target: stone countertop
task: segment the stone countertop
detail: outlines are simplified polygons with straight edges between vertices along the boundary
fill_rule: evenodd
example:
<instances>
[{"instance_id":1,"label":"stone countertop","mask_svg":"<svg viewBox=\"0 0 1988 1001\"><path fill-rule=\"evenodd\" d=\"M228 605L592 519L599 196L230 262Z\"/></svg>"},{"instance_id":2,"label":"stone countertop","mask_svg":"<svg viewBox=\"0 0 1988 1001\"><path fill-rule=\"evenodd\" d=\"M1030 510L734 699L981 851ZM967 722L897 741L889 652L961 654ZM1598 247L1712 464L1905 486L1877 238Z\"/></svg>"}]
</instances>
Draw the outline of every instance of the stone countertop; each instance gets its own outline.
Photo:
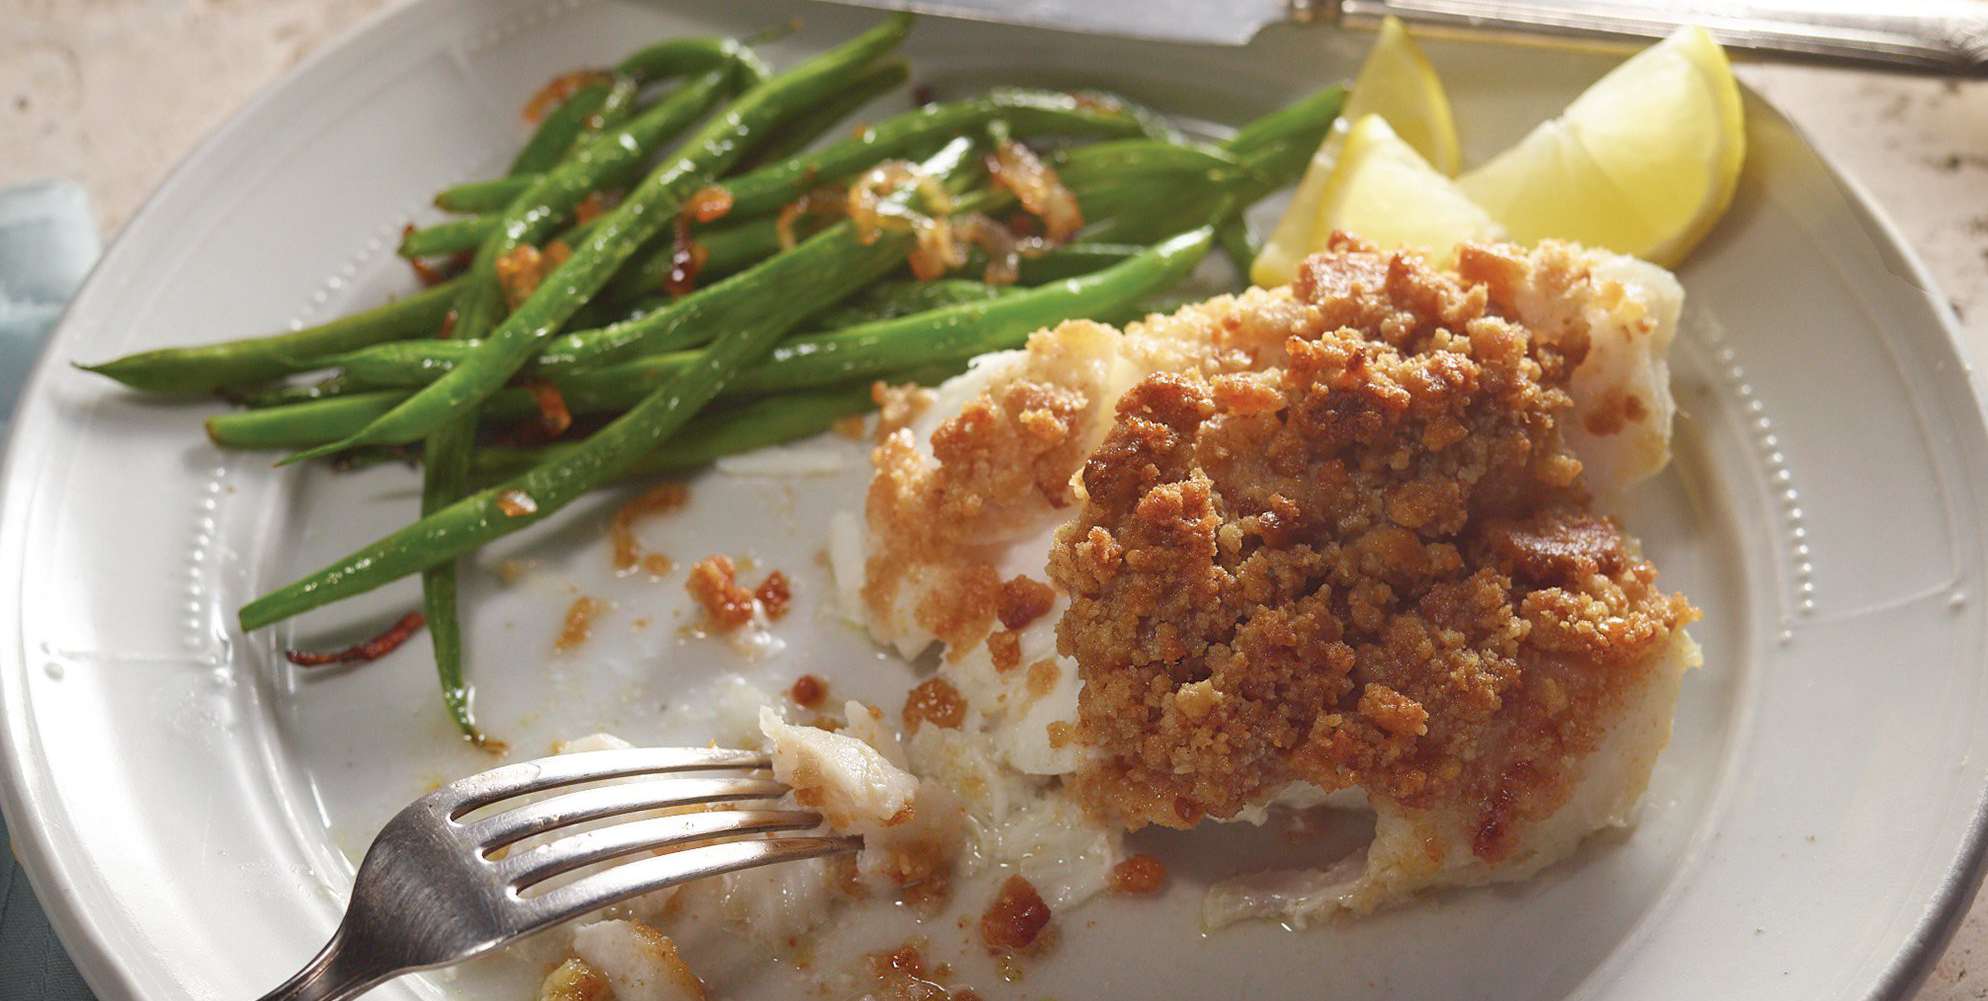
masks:
<instances>
[{"instance_id":1,"label":"stone countertop","mask_svg":"<svg viewBox=\"0 0 1988 1001\"><path fill-rule=\"evenodd\" d=\"M0 19L0 166L0 185L49 175L76 179L89 190L105 234L114 233L184 153L257 90L363 17L398 0L14 0L10 16ZM1787 113L1882 205L1947 294L1977 355L1988 355L1988 81L1961 82L1818 67L1748 64L1738 70L1743 79ZM1982 897L1920 994L1920 1001L1988 998L1988 970L1970 974L1977 952L1988 961L1988 896Z\"/></svg>"}]
</instances>

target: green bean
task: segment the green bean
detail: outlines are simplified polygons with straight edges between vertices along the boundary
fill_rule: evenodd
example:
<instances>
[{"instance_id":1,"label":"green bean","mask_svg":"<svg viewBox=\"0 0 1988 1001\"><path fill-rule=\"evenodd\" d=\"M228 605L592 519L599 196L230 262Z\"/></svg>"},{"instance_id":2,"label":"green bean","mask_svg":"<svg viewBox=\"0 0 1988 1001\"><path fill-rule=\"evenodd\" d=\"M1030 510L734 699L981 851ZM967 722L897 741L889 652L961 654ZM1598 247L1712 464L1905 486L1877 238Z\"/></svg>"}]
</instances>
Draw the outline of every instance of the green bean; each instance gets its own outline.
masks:
<instances>
[{"instance_id":1,"label":"green bean","mask_svg":"<svg viewBox=\"0 0 1988 1001\"><path fill-rule=\"evenodd\" d=\"M780 345L764 363L739 374L719 395L723 397L786 392L938 361L950 361L1019 345L1034 328L1081 315L1144 315L1135 305L1140 298L1178 282L1198 261L1207 244L1183 238L1152 248L1099 272L1029 290L1012 290L994 299L969 302L789 340ZM209 436L219 445L236 448L301 448L343 438L405 398L404 389L389 389L265 410L219 415L208 421ZM701 352L677 351L559 376L553 380L573 413L613 412L635 405L649 392L694 368ZM428 341L386 346L396 355L371 373L389 380L404 379L419 366L447 367L469 352L454 341ZM490 419L515 419L536 413L534 396L522 389L506 388L488 398L483 413ZM371 349L352 355L353 373L368 372L365 356L389 353ZM1029 295L1032 307L1019 320L1007 305Z\"/></svg>"},{"instance_id":2,"label":"green bean","mask_svg":"<svg viewBox=\"0 0 1988 1001\"><path fill-rule=\"evenodd\" d=\"M618 129L598 137L536 181L505 210L498 225L480 244L456 306L458 335L478 339L504 315L503 293L497 274L497 262L519 246L537 243L554 233L569 213L604 181L639 165L652 149L702 115L721 94L727 73L717 69L697 78Z\"/></svg>"},{"instance_id":3,"label":"green bean","mask_svg":"<svg viewBox=\"0 0 1988 1001\"><path fill-rule=\"evenodd\" d=\"M584 86L576 90L541 119L533 134L512 161L508 171L510 175L531 174L550 169L562 160L589 127L589 122L599 114L610 93L611 83L601 82Z\"/></svg>"},{"instance_id":4,"label":"green bean","mask_svg":"<svg viewBox=\"0 0 1988 1001\"><path fill-rule=\"evenodd\" d=\"M360 388L340 374L314 382L302 384L277 384L252 393L239 395L232 401L255 410L341 396Z\"/></svg>"},{"instance_id":5,"label":"green bean","mask_svg":"<svg viewBox=\"0 0 1988 1001\"><path fill-rule=\"evenodd\" d=\"M835 87L902 40L910 25L909 15L893 15L878 27L749 91L685 142L683 151L649 176L612 211L522 306L485 338L480 358L456 368L348 441L291 457L290 461L361 444L404 443L416 440L496 390L543 346L544 339L579 308L643 242L669 224L692 188L734 161L751 138L808 106L823 89Z\"/></svg>"},{"instance_id":6,"label":"green bean","mask_svg":"<svg viewBox=\"0 0 1988 1001\"><path fill-rule=\"evenodd\" d=\"M1146 138L1138 138L1094 143L1060 154L1052 160L1065 186L1095 188L1130 174L1144 178L1160 174L1180 174L1182 179L1213 185L1225 184L1248 173L1249 165L1234 153L1213 146L1164 142Z\"/></svg>"},{"instance_id":7,"label":"green bean","mask_svg":"<svg viewBox=\"0 0 1988 1001\"><path fill-rule=\"evenodd\" d=\"M1143 251L1146 247L1136 244L1121 244L1080 241L1059 246L1039 255L1021 257L1017 285L1036 285L1055 280L1083 275L1120 262Z\"/></svg>"},{"instance_id":8,"label":"green bean","mask_svg":"<svg viewBox=\"0 0 1988 1001\"><path fill-rule=\"evenodd\" d=\"M1304 154L1308 158L1338 115L1345 101L1346 89L1343 85L1333 85L1319 90L1297 101L1292 102L1245 124L1223 145L1230 151L1245 156L1262 152L1268 147L1297 140L1302 144L1307 137L1313 137Z\"/></svg>"},{"instance_id":9,"label":"green bean","mask_svg":"<svg viewBox=\"0 0 1988 1001\"><path fill-rule=\"evenodd\" d=\"M464 682L461 628L457 598L458 578L457 560L446 560L425 569L421 574L424 612L434 654L437 674L446 710L465 739L482 746L486 738L474 720L469 691ZM465 494L476 421L474 414L457 419L430 434L424 441L422 515L427 516L445 508Z\"/></svg>"},{"instance_id":10,"label":"green bean","mask_svg":"<svg viewBox=\"0 0 1988 1001\"><path fill-rule=\"evenodd\" d=\"M751 150L739 165L740 169L748 171L798 155L823 136L828 134L855 112L883 94L903 84L909 77L909 65L901 60L889 60L868 68L839 93L824 101Z\"/></svg>"},{"instance_id":11,"label":"green bean","mask_svg":"<svg viewBox=\"0 0 1988 1001\"><path fill-rule=\"evenodd\" d=\"M535 173L464 182L445 188L434 197L435 207L447 211L461 213L477 213L500 212L536 180Z\"/></svg>"},{"instance_id":12,"label":"green bean","mask_svg":"<svg viewBox=\"0 0 1988 1001\"><path fill-rule=\"evenodd\" d=\"M240 449L296 448L328 441L324 428L359 427L389 410L408 395L403 389L354 393L254 410L226 412L209 417L204 424L210 440L221 447Z\"/></svg>"},{"instance_id":13,"label":"green bean","mask_svg":"<svg viewBox=\"0 0 1988 1001\"><path fill-rule=\"evenodd\" d=\"M806 306L809 313L824 309L901 265L915 239L906 231L883 231L866 244L849 221L832 225L789 251L775 256L750 269L700 289L642 317L600 328L556 336L541 352L534 367L542 372L601 365L640 354L665 351L704 343L729 326L746 324L771 311ZM963 172L971 142L963 138L955 140L925 164L926 173L946 181Z\"/></svg>"},{"instance_id":14,"label":"green bean","mask_svg":"<svg viewBox=\"0 0 1988 1001\"><path fill-rule=\"evenodd\" d=\"M888 159L905 156L951 137L968 133L999 117L1018 135L1134 136L1141 134L1142 122L1126 110L1102 110L1068 94L1002 88L977 99L930 105L884 120L851 139L763 167L724 184L734 199L729 215L739 220L777 210L817 185L844 179ZM1220 152L1144 139L1142 149L1157 156L1180 156L1180 169L1221 167ZM624 290L634 284L646 289L656 288L669 267L669 247L643 261L643 278L625 278L618 286ZM478 190L464 193L480 200L496 189L495 182L479 182ZM770 223L755 232L771 237Z\"/></svg>"},{"instance_id":15,"label":"green bean","mask_svg":"<svg viewBox=\"0 0 1988 1001\"><path fill-rule=\"evenodd\" d=\"M1060 153L1058 170L1088 216L1099 218L1130 212L1149 212L1157 195L1166 195L1183 182L1197 184L1236 180L1249 175L1249 164L1226 152L1208 147L1182 147L1140 138L1121 142L1098 142ZM709 278L724 277L780 252L776 221L762 218L700 232L694 241L707 254L700 275ZM675 265L675 247L664 246L648 251L623 268L602 292L603 299L630 300L659 290ZM1035 284L1028 264L1024 261L1020 284ZM1083 272L1065 270L1053 276ZM1133 253L1145 244L1132 244ZM1065 265L1080 266L1074 259ZM1007 92L1012 96L1031 92ZM739 214L736 201L732 215Z\"/></svg>"},{"instance_id":16,"label":"green bean","mask_svg":"<svg viewBox=\"0 0 1988 1001\"><path fill-rule=\"evenodd\" d=\"M1259 248L1245 221L1240 213L1230 213L1217 227L1217 238L1223 252L1246 282L1252 264Z\"/></svg>"},{"instance_id":17,"label":"green bean","mask_svg":"<svg viewBox=\"0 0 1988 1001\"><path fill-rule=\"evenodd\" d=\"M473 494L309 576L256 599L241 609L237 616L244 630L253 630L439 564L544 519L599 484L616 479L677 432L745 366L768 352L793 322L781 317L728 330L701 353L695 366L648 394L642 401L587 439L583 446L497 485ZM899 192L894 198L910 198L914 192Z\"/></svg>"},{"instance_id":18,"label":"green bean","mask_svg":"<svg viewBox=\"0 0 1988 1001\"><path fill-rule=\"evenodd\" d=\"M1068 279L996 298L868 324L828 334L791 340L774 348L764 364L740 375L735 383L740 392L771 392L799 386L821 385L933 361L962 359L991 351L1020 347L1034 330L1071 318L1110 312L1179 282L1204 256L1212 241L1212 231L1205 227L1168 239L1134 258L1084 278Z\"/></svg>"},{"instance_id":19,"label":"green bean","mask_svg":"<svg viewBox=\"0 0 1988 1001\"><path fill-rule=\"evenodd\" d=\"M449 220L407 230L395 251L402 258L436 257L476 249L497 227L501 220L493 216L474 216Z\"/></svg>"},{"instance_id":20,"label":"green bean","mask_svg":"<svg viewBox=\"0 0 1988 1001\"><path fill-rule=\"evenodd\" d=\"M1126 136L1139 134L1139 122L1126 113L1093 109L1067 94L1002 88L978 98L925 106L893 117L868 128L855 137L758 170L725 184L733 198L732 215L742 217L774 211L819 184L851 176L886 160L904 156L920 148L977 130L996 118L1004 119L1018 135Z\"/></svg>"},{"instance_id":21,"label":"green bean","mask_svg":"<svg viewBox=\"0 0 1988 1001\"><path fill-rule=\"evenodd\" d=\"M725 457L804 438L827 431L838 419L875 410L870 380L852 384L764 398L719 412L705 413L686 423L668 447L650 452L631 466L624 478L650 477L691 471ZM489 446L478 449L472 459L472 475L490 483L525 472L532 467L573 452L585 444L556 444L537 448ZM961 365L938 365L892 374L893 381L932 385L958 372Z\"/></svg>"},{"instance_id":22,"label":"green bean","mask_svg":"<svg viewBox=\"0 0 1988 1001\"><path fill-rule=\"evenodd\" d=\"M538 131L513 162L506 178L467 182L445 189L435 197L435 207L454 212L501 212L529 188L539 174L559 164L585 134L610 131L636 112L632 99L644 85L673 77L686 77L722 69L732 74L732 88L741 90L762 83L770 71L748 46L728 38L694 38L666 40L629 56L616 67L610 83L592 84L577 91L543 121ZM551 132L563 133L564 143L558 142ZM563 120L555 127L555 119L572 119L570 126Z\"/></svg>"},{"instance_id":23,"label":"green bean","mask_svg":"<svg viewBox=\"0 0 1988 1001\"><path fill-rule=\"evenodd\" d=\"M228 387L262 383L298 371L299 361L388 341L433 334L441 325L462 282L458 278L389 303L297 331L199 346L158 349L120 357L108 362L77 367L109 377L140 391L171 394L200 394Z\"/></svg>"},{"instance_id":24,"label":"green bean","mask_svg":"<svg viewBox=\"0 0 1988 1001\"><path fill-rule=\"evenodd\" d=\"M542 519L599 484L619 478L684 426L690 416L716 396L747 363L771 350L782 333L778 322L729 331L700 353L694 365L663 384L584 443L498 485L480 491L309 576L248 603L238 614L243 630L251 631L455 558ZM991 302L955 308L978 313L980 333L1000 332L986 339L998 343L1040 326L1047 303L1056 303L1051 313L1073 308L1081 312L1074 281ZM1212 232L1205 227L1159 244L1145 261L1178 278L1212 243ZM850 372L850 359L867 352L874 356L886 353L867 346L883 339L853 338L849 347L790 356L811 372ZM1097 284L1088 289L1094 294L1125 295L1127 286ZM1118 278L1145 274L1128 261Z\"/></svg>"},{"instance_id":25,"label":"green bean","mask_svg":"<svg viewBox=\"0 0 1988 1001\"><path fill-rule=\"evenodd\" d=\"M1178 281L1201 257L1197 250L1169 246L1165 254L1144 248L1139 255L1091 274L1029 289L1002 290L972 282L954 282L952 286L978 286L978 297L935 304L913 313L895 312L857 324L783 342L762 364L739 374L727 388L726 393L770 393L884 372L913 364L1017 346L1034 327L1021 330L997 325L1017 315L1003 306L1014 301L1034 302L1037 326L1126 307L1139 297ZM620 363L559 373L552 378L575 413L626 408L648 390L692 368L699 352L687 350L652 354ZM344 358L345 377L357 386L403 388L420 385L473 355L474 347L444 340L388 345L355 353ZM898 294L957 295L941 283L909 283Z\"/></svg>"},{"instance_id":26,"label":"green bean","mask_svg":"<svg viewBox=\"0 0 1988 1001\"><path fill-rule=\"evenodd\" d=\"M1242 157L1248 168L1247 173L1225 185L1187 184L1163 184L1133 195L1151 205L1163 207L1148 212L1123 212L1085 231L1087 241L1139 241L1185 226L1222 218L1296 179L1333 123L1345 98L1345 88L1334 85L1246 124L1225 146L1230 152Z\"/></svg>"},{"instance_id":27,"label":"green bean","mask_svg":"<svg viewBox=\"0 0 1988 1001\"><path fill-rule=\"evenodd\" d=\"M816 325L825 330L833 330L920 313L943 307L994 299L1010 292L1009 288L966 279L938 279L929 281L910 280L886 281L870 287L842 305L818 318Z\"/></svg>"}]
</instances>

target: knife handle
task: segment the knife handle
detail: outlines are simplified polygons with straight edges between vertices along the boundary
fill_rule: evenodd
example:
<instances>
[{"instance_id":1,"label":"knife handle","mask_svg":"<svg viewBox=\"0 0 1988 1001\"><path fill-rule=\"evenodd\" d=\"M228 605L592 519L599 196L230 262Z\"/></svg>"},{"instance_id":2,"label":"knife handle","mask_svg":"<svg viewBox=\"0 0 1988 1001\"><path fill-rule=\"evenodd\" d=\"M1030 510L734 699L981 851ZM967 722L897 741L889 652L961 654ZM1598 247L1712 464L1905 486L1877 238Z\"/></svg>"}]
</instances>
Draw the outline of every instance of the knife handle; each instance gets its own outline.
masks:
<instances>
[{"instance_id":1,"label":"knife handle","mask_svg":"<svg viewBox=\"0 0 1988 1001\"><path fill-rule=\"evenodd\" d=\"M1480 37L1486 34L1598 41L1662 38L1682 25L1704 26L1721 44L1741 49L1976 76L1988 75L1988 5L1964 0L1911 4L1916 13L1873 13L1849 10L1839 1L1709 3L1702 0L1663 4L1609 0L1337 0L1337 20L1352 27L1372 26L1391 14L1413 27Z\"/></svg>"}]
</instances>

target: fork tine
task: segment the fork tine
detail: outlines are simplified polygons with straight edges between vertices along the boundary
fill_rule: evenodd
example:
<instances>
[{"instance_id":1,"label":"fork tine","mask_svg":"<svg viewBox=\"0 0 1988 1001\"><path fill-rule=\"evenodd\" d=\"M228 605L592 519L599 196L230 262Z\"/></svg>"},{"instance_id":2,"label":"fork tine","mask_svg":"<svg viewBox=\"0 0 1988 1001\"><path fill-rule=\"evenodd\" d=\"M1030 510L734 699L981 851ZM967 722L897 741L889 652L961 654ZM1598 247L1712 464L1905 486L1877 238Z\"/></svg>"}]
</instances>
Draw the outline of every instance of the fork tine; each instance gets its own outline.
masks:
<instances>
[{"instance_id":1,"label":"fork tine","mask_svg":"<svg viewBox=\"0 0 1988 1001\"><path fill-rule=\"evenodd\" d=\"M584 789L533 802L468 824L465 834L470 844L483 851L493 850L532 836L569 825L646 810L744 800L776 799L790 791L788 786L767 778L723 777L694 777L653 780Z\"/></svg>"},{"instance_id":2,"label":"fork tine","mask_svg":"<svg viewBox=\"0 0 1988 1001\"><path fill-rule=\"evenodd\" d=\"M694 880L760 866L860 851L863 840L858 836L785 837L742 840L689 848L625 863L534 896L522 898L527 930L533 931L639 895Z\"/></svg>"},{"instance_id":3,"label":"fork tine","mask_svg":"<svg viewBox=\"0 0 1988 1001\"><path fill-rule=\"evenodd\" d=\"M423 801L450 820L475 809L507 799L576 783L603 779L699 770L753 770L770 768L770 761L764 753L714 748L635 748L581 752L538 759L500 767L450 783L423 797Z\"/></svg>"},{"instance_id":4,"label":"fork tine","mask_svg":"<svg viewBox=\"0 0 1988 1001\"><path fill-rule=\"evenodd\" d=\"M821 815L803 810L745 811L731 810L672 816L622 823L565 837L509 856L495 863L497 876L504 884L522 889L574 869L645 850L662 849L729 836L805 830L821 825Z\"/></svg>"}]
</instances>

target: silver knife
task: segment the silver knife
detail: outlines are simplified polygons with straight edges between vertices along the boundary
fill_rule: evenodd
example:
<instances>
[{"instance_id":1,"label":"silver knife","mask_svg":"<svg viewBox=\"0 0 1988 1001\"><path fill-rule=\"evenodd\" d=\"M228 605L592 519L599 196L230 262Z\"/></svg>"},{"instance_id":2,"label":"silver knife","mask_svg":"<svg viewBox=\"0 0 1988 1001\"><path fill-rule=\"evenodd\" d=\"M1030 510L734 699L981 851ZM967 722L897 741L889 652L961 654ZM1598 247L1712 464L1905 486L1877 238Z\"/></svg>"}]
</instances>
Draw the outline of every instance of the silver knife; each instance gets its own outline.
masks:
<instances>
[{"instance_id":1,"label":"silver knife","mask_svg":"<svg viewBox=\"0 0 1988 1001\"><path fill-rule=\"evenodd\" d=\"M1988 4L1974 0L1913 0L1897 12L1871 12L1876 3L1838 0L1724 2L1635 0L1173 0L837 0L844 3L1073 32L1170 41L1243 45L1265 26L1288 22L1324 22L1369 29L1389 14L1424 32L1517 40L1559 40L1621 43L1659 38L1686 24L1700 24L1727 47L1769 55L1805 57L1971 76L1988 75Z\"/></svg>"}]
</instances>

